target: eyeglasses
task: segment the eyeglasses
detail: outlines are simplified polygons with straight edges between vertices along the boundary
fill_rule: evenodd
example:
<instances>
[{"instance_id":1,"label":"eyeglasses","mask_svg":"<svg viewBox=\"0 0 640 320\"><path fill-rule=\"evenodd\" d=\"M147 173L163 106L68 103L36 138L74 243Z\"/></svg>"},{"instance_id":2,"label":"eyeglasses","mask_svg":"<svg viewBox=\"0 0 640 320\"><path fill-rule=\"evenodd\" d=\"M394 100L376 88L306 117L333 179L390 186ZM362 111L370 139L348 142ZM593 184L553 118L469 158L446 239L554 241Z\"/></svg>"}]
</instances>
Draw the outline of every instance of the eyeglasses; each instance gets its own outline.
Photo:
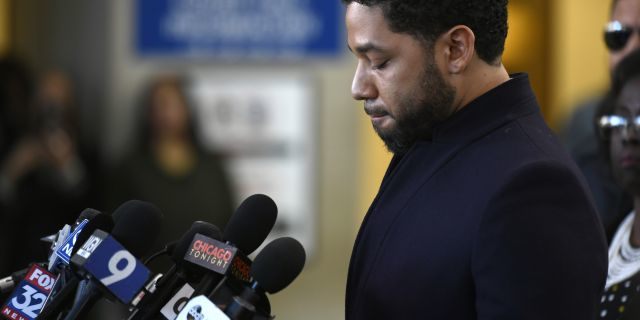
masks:
<instances>
[{"instance_id":1,"label":"eyeglasses","mask_svg":"<svg viewBox=\"0 0 640 320\"><path fill-rule=\"evenodd\" d=\"M636 133L640 133L640 115L635 117L631 120L625 117L618 115L608 115L602 116L599 120L598 125L602 133L605 135L613 131L620 131L626 136L630 127L633 126Z\"/></svg>"},{"instance_id":2,"label":"eyeglasses","mask_svg":"<svg viewBox=\"0 0 640 320\"><path fill-rule=\"evenodd\" d=\"M640 27L635 27L624 25L618 21L613 21L606 24L604 33L604 37L605 43L608 49L612 51L618 51L624 48L634 32L640 33Z\"/></svg>"}]
</instances>

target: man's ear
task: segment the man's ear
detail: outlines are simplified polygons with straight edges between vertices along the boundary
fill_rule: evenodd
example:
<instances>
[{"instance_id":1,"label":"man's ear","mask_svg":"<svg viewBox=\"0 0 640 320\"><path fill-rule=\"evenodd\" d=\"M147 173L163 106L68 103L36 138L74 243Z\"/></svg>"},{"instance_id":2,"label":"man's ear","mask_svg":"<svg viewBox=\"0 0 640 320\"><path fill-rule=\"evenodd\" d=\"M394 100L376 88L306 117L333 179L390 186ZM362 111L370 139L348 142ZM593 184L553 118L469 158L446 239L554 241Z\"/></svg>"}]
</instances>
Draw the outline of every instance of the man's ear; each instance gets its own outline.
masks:
<instances>
[{"instance_id":1,"label":"man's ear","mask_svg":"<svg viewBox=\"0 0 640 320\"><path fill-rule=\"evenodd\" d=\"M470 63L475 53L475 36L473 32L469 27L462 25L457 25L452 28L439 37L439 40L443 46L445 57L445 69L451 74L458 74L463 72Z\"/></svg>"}]
</instances>

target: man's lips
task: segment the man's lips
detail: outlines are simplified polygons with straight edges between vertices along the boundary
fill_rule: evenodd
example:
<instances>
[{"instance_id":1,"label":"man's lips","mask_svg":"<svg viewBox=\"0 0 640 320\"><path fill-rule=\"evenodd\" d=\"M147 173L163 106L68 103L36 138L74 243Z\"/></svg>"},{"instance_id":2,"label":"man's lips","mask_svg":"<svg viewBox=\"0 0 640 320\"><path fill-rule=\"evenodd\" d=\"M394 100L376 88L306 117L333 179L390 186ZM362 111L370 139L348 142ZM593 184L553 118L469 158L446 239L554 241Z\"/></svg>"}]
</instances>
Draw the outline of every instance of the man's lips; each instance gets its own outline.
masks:
<instances>
[{"instance_id":1,"label":"man's lips","mask_svg":"<svg viewBox=\"0 0 640 320\"><path fill-rule=\"evenodd\" d=\"M388 114L384 114L385 113L381 114L371 114L369 115L372 120L380 119L388 116Z\"/></svg>"},{"instance_id":2,"label":"man's lips","mask_svg":"<svg viewBox=\"0 0 640 320\"><path fill-rule=\"evenodd\" d=\"M364 109L366 114L370 116L372 118L379 118L390 115L389 114L389 113L385 111L383 107L365 105Z\"/></svg>"},{"instance_id":3,"label":"man's lips","mask_svg":"<svg viewBox=\"0 0 640 320\"><path fill-rule=\"evenodd\" d=\"M372 125L375 127L380 128L384 126L387 121L390 117L390 115L386 112L378 110L373 111L369 111L365 110L366 112L369 116L371 120Z\"/></svg>"}]
</instances>

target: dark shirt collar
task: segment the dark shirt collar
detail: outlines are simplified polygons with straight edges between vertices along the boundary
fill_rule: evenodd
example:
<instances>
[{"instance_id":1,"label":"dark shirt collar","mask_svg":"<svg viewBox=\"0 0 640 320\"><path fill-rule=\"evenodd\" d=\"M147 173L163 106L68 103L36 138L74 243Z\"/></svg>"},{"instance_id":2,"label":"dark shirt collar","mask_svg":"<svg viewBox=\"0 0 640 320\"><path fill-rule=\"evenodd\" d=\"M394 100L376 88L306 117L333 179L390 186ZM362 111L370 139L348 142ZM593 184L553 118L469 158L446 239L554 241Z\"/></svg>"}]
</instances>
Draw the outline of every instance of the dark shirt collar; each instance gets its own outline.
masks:
<instances>
[{"instance_id":1,"label":"dark shirt collar","mask_svg":"<svg viewBox=\"0 0 640 320\"><path fill-rule=\"evenodd\" d=\"M512 74L510 79L480 96L433 129L433 143L455 143L473 140L514 119L530 113L539 112L535 96L530 86L528 75L524 73Z\"/></svg>"}]
</instances>

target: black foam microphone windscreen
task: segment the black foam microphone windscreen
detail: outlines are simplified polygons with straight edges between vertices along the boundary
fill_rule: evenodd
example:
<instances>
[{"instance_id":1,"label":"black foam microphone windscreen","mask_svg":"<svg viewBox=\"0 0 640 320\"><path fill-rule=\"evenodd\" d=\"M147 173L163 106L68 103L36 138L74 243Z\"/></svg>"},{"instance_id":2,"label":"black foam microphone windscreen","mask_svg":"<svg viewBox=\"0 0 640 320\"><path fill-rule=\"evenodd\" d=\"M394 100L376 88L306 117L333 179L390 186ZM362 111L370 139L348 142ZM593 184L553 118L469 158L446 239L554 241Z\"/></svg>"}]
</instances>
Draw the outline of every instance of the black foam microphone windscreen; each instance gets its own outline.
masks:
<instances>
[{"instance_id":1,"label":"black foam microphone windscreen","mask_svg":"<svg viewBox=\"0 0 640 320\"><path fill-rule=\"evenodd\" d=\"M224 240L233 244L245 254L249 255L259 247L272 229L276 221L278 209L274 201L268 196L261 194L254 194L243 201L229 221L224 231Z\"/></svg>"},{"instance_id":2,"label":"black foam microphone windscreen","mask_svg":"<svg viewBox=\"0 0 640 320\"><path fill-rule=\"evenodd\" d=\"M100 214L103 214L99 211L91 208L85 208L80 214L77 220L79 222L80 222L85 219L90 220L91 220L96 216Z\"/></svg>"},{"instance_id":3,"label":"black foam microphone windscreen","mask_svg":"<svg viewBox=\"0 0 640 320\"><path fill-rule=\"evenodd\" d=\"M77 220L81 221L84 218L88 219L88 222L78 234L70 256L73 257L75 254L96 230L102 230L106 232L110 232L114 226L114 222L111 216L92 209L85 209ZM71 277L53 296L49 297L46 304L37 319L52 319L54 314L60 312L67 304L72 302L74 293L79 282L79 278L75 277ZM76 270L76 266L72 263L68 265L71 270Z\"/></svg>"},{"instance_id":4,"label":"black foam microphone windscreen","mask_svg":"<svg viewBox=\"0 0 640 320\"><path fill-rule=\"evenodd\" d=\"M186 282L188 278L197 279L201 279L209 270L192 263L184 263L184 257L190 249L197 233L217 240L221 240L221 233L218 227L207 222L199 221L195 221L191 226L189 230L178 240L171 244L169 253L175 265L156 282L156 290L148 295L146 295L136 311L132 313L129 319L134 320L161 319L160 310L171 298L182 285Z\"/></svg>"},{"instance_id":5,"label":"black foam microphone windscreen","mask_svg":"<svg viewBox=\"0 0 640 320\"><path fill-rule=\"evenodd\" d=\"M72 257L78 250L86 241L92 235L95 230L102 230L106 232L110 232L114 226L114 221L110 215L99 212L94 216L92 217L77 236L76 243L72 249Z\"/></svg>"},{"instance_id":6,"label":"black foam microphone windscreen","mask_svg":"<svg viewBox=\"0 0 640 320\"><path fill-rule=\"evenodd\" d=\"M162 216L159 209L151 203L138 200L129 200L116 209L113 214L113 218L115 222L111 235L136 257L141 257L147 254L154 246L160 231L162 220Z\"/></svg>"},{"instance_id":7,"label":"black foam microphone windscreen","mask_svg":"<svg viewBox=\"0 0 640 320\"><path fill-rule=\"evenodd\" d=\"M264 291L273 294L287 287L300 273L304 266L306 258L306 254L302 245L295 239L288 237L283 237L275 240L268 244L256 257L252 265L251 273L254 280Z\"/></svg>"}]
</instances>

